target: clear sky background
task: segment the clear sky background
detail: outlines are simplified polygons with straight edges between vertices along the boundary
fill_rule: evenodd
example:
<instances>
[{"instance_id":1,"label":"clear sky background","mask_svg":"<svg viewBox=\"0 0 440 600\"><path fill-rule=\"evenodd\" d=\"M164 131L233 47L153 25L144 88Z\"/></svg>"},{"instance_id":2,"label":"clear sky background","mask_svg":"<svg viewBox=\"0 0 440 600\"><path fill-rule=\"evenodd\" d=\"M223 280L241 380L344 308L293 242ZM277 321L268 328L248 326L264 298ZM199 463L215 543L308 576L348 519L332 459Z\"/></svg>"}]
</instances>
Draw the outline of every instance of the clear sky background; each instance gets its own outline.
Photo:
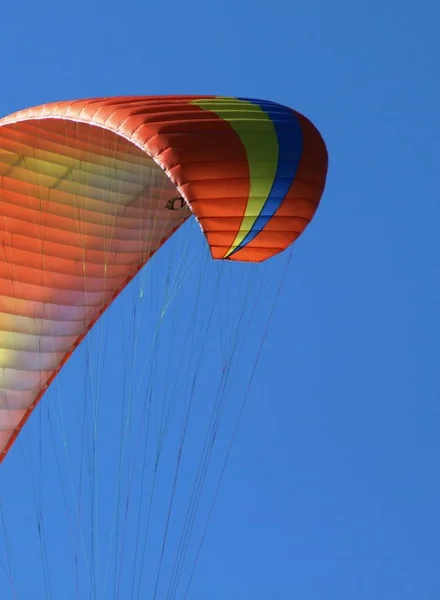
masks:
<instances>
[{"instance_id":1,"label":"clear sky background","mask_svg":"<svg viewBox=\"0 0 440 600\"><path fill-rule=\"evenodd\" d=\"M295 246L290 264L287 255L270 262L267 269L274 291L287 265L287 272L246 409L210 523L188 600L440 600L440 280L439 205L440 5L436 0L372 0L363 3L346 0L204 1L24 0L2 3L0 45L2 60L0 115L48 101L108 95L194 93L266 98L292 106L307 115L319 128L327 144L330 158L328 184L314 222ZM1 518L12 549L1 548L0 559L7 573L12 561L16 599L44 600L48 595L39 571L41 548L23 516L35 508L25 491L32 477L23 465L21 454L15 448L0 469ZM64 538L60 539L48 562L52 573L50 599L88 598L61 581ZM76 401L80 355L69 363L60 379L60 397ZM115 364L122 360L122 333L110 315L106 322ZM57 510L48 479L43 506L48 516ZM0 599L14 598L6 575L0 574ZM36 418L27 425L35 434L27 450L38 447L40 421ZM191 294L182 288L179 304L182 313L191 302ZM118 597L100 590L99 600ZM166 252L157 257L159 266L169 259ZM204 393L209 393L209 378L204 378ZM143 600L153 599L145 586ZM241 390L242 380L231 383Z\"/></svg>"}]
</instances>

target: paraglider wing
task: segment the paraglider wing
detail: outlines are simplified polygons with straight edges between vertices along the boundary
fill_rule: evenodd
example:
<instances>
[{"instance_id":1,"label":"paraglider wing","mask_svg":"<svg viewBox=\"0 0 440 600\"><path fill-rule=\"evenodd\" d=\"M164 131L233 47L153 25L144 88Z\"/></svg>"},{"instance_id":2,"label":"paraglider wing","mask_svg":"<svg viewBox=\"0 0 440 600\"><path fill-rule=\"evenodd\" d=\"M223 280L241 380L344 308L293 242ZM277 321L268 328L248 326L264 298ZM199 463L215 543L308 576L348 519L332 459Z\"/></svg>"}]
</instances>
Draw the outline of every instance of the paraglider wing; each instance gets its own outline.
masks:
<instances>
[{"instance_id":1,"label":"paraglider wing","mask_svg":"<svg viewBox=\"0 0 440 600\"><path fill-rule=\"evenodd\" d=\"M257 262L273 256L293 243L311 220L323 192L327 168L327 153L321 137L309 120L290 109L270 102L227 98L177 97L121 97L49 104L16 113L0 121L0 461L4 457L31 412L57 373L102 313L152 255L193 212L202 227L214 258ZM174 210L176 196L184 199L178 210Z\"/></svg>"}]
</instances>

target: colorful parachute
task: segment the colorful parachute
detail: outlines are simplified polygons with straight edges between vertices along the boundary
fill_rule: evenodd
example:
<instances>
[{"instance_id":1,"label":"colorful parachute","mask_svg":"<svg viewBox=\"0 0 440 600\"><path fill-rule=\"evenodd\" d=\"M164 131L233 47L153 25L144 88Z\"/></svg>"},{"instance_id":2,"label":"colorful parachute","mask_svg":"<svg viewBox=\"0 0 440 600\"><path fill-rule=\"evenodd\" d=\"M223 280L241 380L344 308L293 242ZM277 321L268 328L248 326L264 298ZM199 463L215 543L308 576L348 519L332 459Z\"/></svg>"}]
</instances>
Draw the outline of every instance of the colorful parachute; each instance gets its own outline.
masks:
<instances>
[{"instance_id":1,"label":"colorful parachute","mask_svg":"<svg viewBox=\"0 0 440 600\"><path fill-rule=\"evenodd\" d=\"M283 106L269 102L235 98L166 96L162 97L120 97L48 104L20 112L0 120L0 271L0 461L4 457L38 401L68 358L110 303L173 232L193 213L201 226L215 259L258 262L277 254L293 243L311 220L324 190L327 167L327 152L320 134L305 117ZM183 197L182 206L174 199Z\"/></svg>"}]
</instances>

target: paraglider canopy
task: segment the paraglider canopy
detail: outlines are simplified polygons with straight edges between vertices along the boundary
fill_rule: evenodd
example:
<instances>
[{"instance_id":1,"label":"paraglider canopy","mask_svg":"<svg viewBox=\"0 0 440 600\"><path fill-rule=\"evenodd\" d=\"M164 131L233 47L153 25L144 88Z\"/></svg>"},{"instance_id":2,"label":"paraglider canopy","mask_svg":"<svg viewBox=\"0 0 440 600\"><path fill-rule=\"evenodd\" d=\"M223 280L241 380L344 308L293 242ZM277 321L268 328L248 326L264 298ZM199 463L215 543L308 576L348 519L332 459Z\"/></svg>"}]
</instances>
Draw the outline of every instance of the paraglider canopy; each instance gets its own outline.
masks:
<instances>
[{"instance_id":1,"label":"paraglider canopy","mask_svg":"<svg viewBox=\"0 0 440 600\"><path fill-rule=\"evenodd\" d=\"M270 258L293 243L312 219L324 189L327 167L327 151L319 132L305 117L286 107L266 101L234 98L166 96L160 97L116 97L53 103L19 112L0 121L1 226L0 231L3 259L0 265L0 461L4 457L32 410L68 358L107 307L161 245L192 214L198 219L214 259L257 262Z\"/></svg>"}]
</instances>

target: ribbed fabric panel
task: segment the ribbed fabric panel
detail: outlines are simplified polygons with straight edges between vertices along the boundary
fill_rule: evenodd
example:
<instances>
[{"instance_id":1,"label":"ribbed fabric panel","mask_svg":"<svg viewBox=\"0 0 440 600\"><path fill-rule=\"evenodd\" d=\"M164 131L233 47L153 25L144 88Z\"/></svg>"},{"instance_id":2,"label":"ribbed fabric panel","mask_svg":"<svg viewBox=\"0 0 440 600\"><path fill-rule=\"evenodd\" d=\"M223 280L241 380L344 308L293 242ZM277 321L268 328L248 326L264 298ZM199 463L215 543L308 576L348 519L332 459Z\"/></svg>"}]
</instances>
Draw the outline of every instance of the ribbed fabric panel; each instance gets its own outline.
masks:
<instances>
[{"instance_id":1,"label":"ribbed fabric panel","mask_svg":"<svg viewBox=\"0 0 440 600\"><path fill-rule=\"evenodd\" d=\"M176 194L176 189L163 171L148 155L126 139L102 128L61 119L45 119L13 123L0 126L0 451L4 454L30 411L53 377L103 310L153 253L190 214L189 208L172 212L166 208L166 202Z\"/></svg>"}]
</instances>

